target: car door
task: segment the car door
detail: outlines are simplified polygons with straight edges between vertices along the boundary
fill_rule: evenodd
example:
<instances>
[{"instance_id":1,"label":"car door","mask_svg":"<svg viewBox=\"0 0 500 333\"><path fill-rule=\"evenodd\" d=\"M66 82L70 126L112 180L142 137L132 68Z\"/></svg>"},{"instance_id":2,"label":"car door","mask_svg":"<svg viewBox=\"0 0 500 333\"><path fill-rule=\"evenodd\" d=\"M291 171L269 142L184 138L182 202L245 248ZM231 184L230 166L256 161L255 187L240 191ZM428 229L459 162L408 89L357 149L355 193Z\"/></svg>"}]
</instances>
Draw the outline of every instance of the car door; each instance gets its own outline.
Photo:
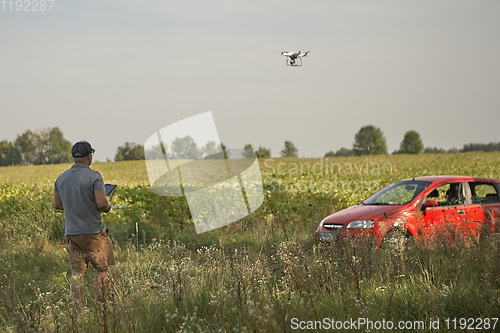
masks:
<instances>
[{"instance_id":1,"label":"car door","mask_svg":"<svg viewBox=\"0 0 500 333\"><path fill-rule=\"evenodd\" d=\"M472 200L472 195L471 191L470 182L464 182L463 186L465 197L464 201L465 205L458 210L457 213L459 218L457 219L456 224L457 231L461 237L470 238L476 238L480 233L483 227L484 223L484 212L483 208L481 204L477 202Z\"/></svg>"},{"instance_id":2,"label":"car door","mask_svg":"<svg viewBox=\"0 0 500 333\"><path fill-rule=\"evenodd\" d=\"M488 235L495 232L496 225L496 221L499 216L500 202L499 184L485 181L471 181L467 183L469 184L472 205L481 207L481 217L479 218L482 222L480 228Z\"/></svg>"},{"instance_id":3,"label":"car door","mask_svg":"<svg viewBox=\"0 0 500 333\"><path fill-rule=\"evenodd\" d=\"M458 237L475 235L477 232L477 224L479 217L482 217L483 212L480 205L471 205L467 198L469 198L467 184L462 182L449 182L436 187L423 201L434 200L438 206L425 208L422 213L421 222L422 235L429 240L449 242Z\"/></svg>"}]
</instances>

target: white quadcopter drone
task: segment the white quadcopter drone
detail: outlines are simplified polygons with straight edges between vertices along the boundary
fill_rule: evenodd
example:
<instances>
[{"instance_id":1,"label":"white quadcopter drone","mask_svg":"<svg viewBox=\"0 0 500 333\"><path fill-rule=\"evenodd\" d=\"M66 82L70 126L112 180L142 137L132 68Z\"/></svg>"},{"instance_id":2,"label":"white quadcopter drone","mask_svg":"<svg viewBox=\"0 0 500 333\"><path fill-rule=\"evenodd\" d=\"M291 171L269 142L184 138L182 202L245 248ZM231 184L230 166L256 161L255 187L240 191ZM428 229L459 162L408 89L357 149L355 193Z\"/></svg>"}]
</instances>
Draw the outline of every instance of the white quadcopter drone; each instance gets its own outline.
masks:
<instances>
[{"instance_id":1,"label":"white quadcopter drone","mask_svg":"<svg viewBox=\"0 0 500 333\"><path fill-rule=\"evenodd\" d=\"M310 51L304 52L306 53L301 53L301 51L296 52L292 52L285 51L281 52L281 55L287 57L287 63L286 61L287 66L291 66L296 67L302 66L302 58L307 56L307 55Z\"/></svg>"}]
</instances>

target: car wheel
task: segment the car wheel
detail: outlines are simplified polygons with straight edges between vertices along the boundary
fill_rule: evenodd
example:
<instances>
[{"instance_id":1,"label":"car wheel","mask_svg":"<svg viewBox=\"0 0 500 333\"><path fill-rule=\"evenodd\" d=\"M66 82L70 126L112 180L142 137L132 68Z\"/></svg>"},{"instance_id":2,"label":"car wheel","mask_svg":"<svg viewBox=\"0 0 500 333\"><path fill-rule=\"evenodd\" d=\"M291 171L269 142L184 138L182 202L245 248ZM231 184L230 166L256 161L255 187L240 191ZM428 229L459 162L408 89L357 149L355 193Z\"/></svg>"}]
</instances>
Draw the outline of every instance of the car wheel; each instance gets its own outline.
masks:
<instances>
[{"instance_id":1,"label":"car wheel","mask_svg":"<svg viewBox=\"0 0 500 333\"><path fill-rule=\"evenodd\" d=\"M413 237L409 232L404 229L403 230L399 229L393 229L386 234L383 240L381 248L384 250L388 250L395 253L400 253L408 250L414 247L414 241Z\"/></svg>"}]
</instances>

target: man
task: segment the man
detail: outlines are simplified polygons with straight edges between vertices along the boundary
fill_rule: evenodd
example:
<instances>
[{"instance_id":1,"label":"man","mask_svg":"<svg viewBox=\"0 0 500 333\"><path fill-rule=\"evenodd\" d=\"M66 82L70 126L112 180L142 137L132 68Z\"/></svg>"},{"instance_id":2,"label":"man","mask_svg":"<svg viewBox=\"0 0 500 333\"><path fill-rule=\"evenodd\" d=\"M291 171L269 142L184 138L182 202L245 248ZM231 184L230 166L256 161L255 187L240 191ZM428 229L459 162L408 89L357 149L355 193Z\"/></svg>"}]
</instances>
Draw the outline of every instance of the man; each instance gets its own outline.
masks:
<instances>
[{"instance_id":1,"label":"man","mask_svg":"<svg viewBox=\"0 0 500 333\"><path fill-rule=\"evenodd\" d=\"M110 212L111 206L106 196L103 180L99 172L90 169L93 155L95 151L87 141L78 141L72 148L72 154L74 161L73 166L58 177L54 185L54 205L56 209L64 210L65 220L65 236L66 246L70 261L72 271L71 290L72 296L80 308L83 300L83 291L81 285L89 261L96 270L96 300L102 304L105 298L104 289L107 284L109 267L115 264L113 248L108 232L101 219L101 213Z\"/></svg>"}]
</instances>

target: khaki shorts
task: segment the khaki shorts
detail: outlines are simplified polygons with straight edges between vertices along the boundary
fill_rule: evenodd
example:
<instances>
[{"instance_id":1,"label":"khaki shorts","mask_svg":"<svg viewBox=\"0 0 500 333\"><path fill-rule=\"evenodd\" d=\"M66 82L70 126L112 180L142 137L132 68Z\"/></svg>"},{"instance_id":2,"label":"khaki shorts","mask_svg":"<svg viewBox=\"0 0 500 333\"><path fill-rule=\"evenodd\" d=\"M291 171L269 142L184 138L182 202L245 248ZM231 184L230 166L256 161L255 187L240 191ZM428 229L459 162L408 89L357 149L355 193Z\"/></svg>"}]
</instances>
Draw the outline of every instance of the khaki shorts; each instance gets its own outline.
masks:
<instances>
[{"instance_id":1,"label":"khaki shorts","mask_svg":"<svg viewBox=\"0 0 500 333\"><path fill-rule=\"evenodd\" d=\"M65 236L66 246L69 256L71 267L73 272L84 272L88 266L89 261L97 271L105 271L109 270L109 267L115 264L114 254L112 242L108 235L107 229L105 233L101 231L96 234L89 234L69 235Z\"/></svg>"}]
</instances>

